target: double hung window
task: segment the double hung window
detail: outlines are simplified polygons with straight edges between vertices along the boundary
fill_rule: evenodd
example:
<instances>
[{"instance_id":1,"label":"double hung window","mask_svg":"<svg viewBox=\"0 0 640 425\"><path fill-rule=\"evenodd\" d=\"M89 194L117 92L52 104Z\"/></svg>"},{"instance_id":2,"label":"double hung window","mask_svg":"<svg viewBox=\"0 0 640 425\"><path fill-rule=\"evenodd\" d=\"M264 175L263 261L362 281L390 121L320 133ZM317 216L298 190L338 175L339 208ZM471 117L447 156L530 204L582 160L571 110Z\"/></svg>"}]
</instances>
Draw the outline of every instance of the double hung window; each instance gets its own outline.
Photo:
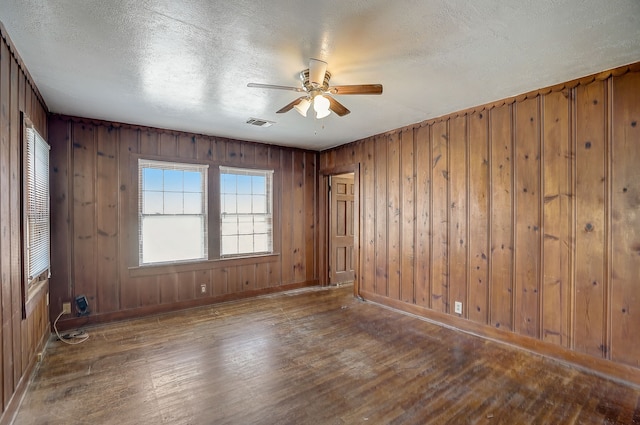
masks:
<instances>
[{"instance_id":1,"label":"double hung window","mask_svg":"<svg viewBox=\"0 0 640 425\"><path fill-rule=\"evenodd\" d=\"M208 256L207 207L207 165L167 162L139 159L138 167L139 173L139 265L173 262L200 260L206 260Z\"/></svg>"}]
</instances>

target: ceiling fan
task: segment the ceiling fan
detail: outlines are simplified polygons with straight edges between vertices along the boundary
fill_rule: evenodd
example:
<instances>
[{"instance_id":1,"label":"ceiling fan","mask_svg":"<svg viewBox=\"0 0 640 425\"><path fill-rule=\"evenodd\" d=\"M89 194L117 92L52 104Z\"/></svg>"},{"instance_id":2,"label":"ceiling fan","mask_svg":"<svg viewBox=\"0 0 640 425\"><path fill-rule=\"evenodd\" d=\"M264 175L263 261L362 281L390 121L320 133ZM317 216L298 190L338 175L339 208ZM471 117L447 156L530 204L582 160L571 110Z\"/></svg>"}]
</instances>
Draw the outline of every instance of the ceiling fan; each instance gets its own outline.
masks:
<instances>
[{"instance_id":1,"label":"ceiling fan","mask_svg":"<svg viewBox=\"0 0 640 425\"><path fill-rule=\"evenodd\" d=\"M309 64L309 68L300 72L300 78L302 82L302 87L295 87L265 84L255 83L249 83L247 87L289 90L304 93L306 94L296 99L277 111L277 113L285 113L295 108L301 115L305 116L312 104L318 119L326 117L332 111L339 116L343 116L351 113L348 109L330 95L363 95L373 94L377 95L382 94L383 88L381 84L372 84L329 86L329 81L331 77L331 73L327 70L327 63L323 61L311 58Z\"/></svg>"}]
</instances>

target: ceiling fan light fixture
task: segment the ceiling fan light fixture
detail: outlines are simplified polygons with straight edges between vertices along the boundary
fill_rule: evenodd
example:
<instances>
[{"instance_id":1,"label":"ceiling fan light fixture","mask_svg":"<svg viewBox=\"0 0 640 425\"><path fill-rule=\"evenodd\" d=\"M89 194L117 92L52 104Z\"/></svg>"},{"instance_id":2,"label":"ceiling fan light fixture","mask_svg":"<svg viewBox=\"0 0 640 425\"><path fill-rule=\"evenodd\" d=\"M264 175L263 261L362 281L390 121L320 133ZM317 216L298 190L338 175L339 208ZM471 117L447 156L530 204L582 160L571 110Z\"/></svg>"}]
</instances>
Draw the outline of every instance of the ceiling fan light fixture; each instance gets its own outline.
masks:
<instances>
[{"instance_id":1,"label":"ceiling fan light fixture","mask_svg":"<svg viewBox=\"0 0 640 425\"><path fill-rule=\"evenodd\" d=\"M328 99L321 95L316 95L313 100L314 109L316 113L316 118L319 119L323 118L329 115L331 111L330 110L330 103Z\"/></svg>"},{"instance_id":2,"label":"ceiling fan light fixture","mask_svg":"<svg viewBox=\"0 0 640 425\"><path fill-rule=\"evenodd\" d=\"M308 110L311 104L312 103L306 98L301 100L298 104L294 106L294 109L304 117L306 117L307 113Z\"/></svg>"}]
</instances>

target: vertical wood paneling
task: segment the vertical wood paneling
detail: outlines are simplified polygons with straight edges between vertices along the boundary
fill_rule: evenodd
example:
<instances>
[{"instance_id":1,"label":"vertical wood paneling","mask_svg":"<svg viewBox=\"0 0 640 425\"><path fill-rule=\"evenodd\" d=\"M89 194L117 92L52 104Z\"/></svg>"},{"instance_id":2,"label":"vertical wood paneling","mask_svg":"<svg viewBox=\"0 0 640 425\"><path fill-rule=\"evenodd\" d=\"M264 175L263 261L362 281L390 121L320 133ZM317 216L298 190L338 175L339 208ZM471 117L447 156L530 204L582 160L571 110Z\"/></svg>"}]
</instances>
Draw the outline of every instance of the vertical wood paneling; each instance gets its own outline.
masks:
<instances>
[{"instance_id":1,"label":"vertical wood paneling","mask_svg":"<svg viewBox=\"0 0 640 425\"><path fill-rule=\"evenodd\" d=\"M196 293L203 296L200 285L199 283L196 289L195 278L197 272L190 271L177 274L177 285L178 295L177 300L179 301L192 300L196 298ZM209 292L208 285L208 280L201 283L205 285L205 295Z\"/></svg>"},{"instance_id":2,"label":"vertical wood paneling","mask_svg":"<svg viewBox=\"0 0 640 425\"><path fill-rule=\"evenodd\" d=\"M138 288L139 306L151 306L160 304L160 289L157 276L150 276L142 278L136 279L136 287ZM163 133L148 131L140 131L140 154L154 157L160 154L160 144L159 140ZM130 229L131 247L131 251L138 251L138 236L136 231L138 227L137 203L138 199L136 195L128 207L134 224ZM130 170L132 182L135 182L135 187L132 183L133 194L138 194L138 187L139 183L137 178L138 168L137 162L134 161ZM139 263L138 255L130 259L129 267Z\"/></svg>"},{"instance_id":3,"label":"vertical wood paneling","mask_svg":"<svg viewBox=\"0 0 640 425\"><path fill-rule=\"evenodd\" d=\"M565 92L556 92L545 95L543 108L544 148L544 202L543 213L544 227L543 250L544 277L542 295L542 339L556 344L567 345L568 341L569 299L569 287L570 225L571 221L570 200L570 158L569 131L570 127L569 114L569 101Z\"/></svg>"},{"instance_id":4,"label":"vertical wood paneling","mask_svg":"<svg viewBox=\"0 0 640 425\"><path fill-rule=\"evenodd\" d=\"M414 130L404 130L401 134L401 209L402 213L401 230L401 239L402 243L401 248L401 301L415 304L415 276L414 271L415 257L414 253L415 249L415 174L414 151Z\"/></svg>"},{"instance_id":5,"label":"vertical wood paneling","mask_svg":"<svg viewBox=\"0 0 640 425\"><path fill-rule=\"evenodd\" d=\"M24 385L35 364L35 353L42 348L45 338L49 333L47 294L29 301L28 308L23 310L23 251L21 231L22 217L22 177L23 169L21 161L23 149L21 111L29 118L43 138L47 139L47 112L39 95L34 91L31 80L15 55L16 49L12 45L4 29L0 24L0 304L1 308L0 319L0 421L7 422L6 414L14 409L21 397ZM42 291L47 291L46 285Z\"/></svg>"},{"instance_id":6,"label":"vertical wood paneling","mask_svg":"<svg viewBox=\"0 0 640 425\"><path fill-rule=\"evenodd\" d=\"M362 180L361 190L362 196L361 213L363 217L361 232L363 244L363 253L364 264L361 265L362 285L362 289L366 291L375 292L376 270L376 259L375 255L376 239L376 227L375 223L376 215L375 173L374 150L374 139L368 139L363 143L362 150Z\"/></svg>"},{"instance_id":7,"label":"vertical wood paneling","mask_svg":"<svg viewBox=\"0 0 640 425\"><path fill-rule=\"evenodd\" d=\"M118 271L118 195L118 149L119 143L113 143L112 127L97 127L97 179L96 186L97 214L97 233L96 237L97 259L96 287L97 289L96 310L102 312L118 311L119 305L119 295L120 289Z\"/></svg>"},{"instance_id":8,"label":"vertical wood paneling","mask_svg":"<svg viewBox=\"0 0 640 425\"><path fill-rule=\"evenodd\" d=\"M362 170L361 191L363 277L375 270L375 285L368 285L365 277L360 292L378 301L387 298L389 304L464 328L467 322L456 319L449 303L458 300L465 302L462 316L469 319L468 330L503 336L506 341L571 361L581 359L579 363L600 371L616 370L617 376L625 378L627 367L640 368L640 347L635 336L640 325L640 301L638 281L640 266L640 170L640 64L633 65L422 123L321 153L321 164L360 164ZM396 212L400 213L400 301L396 295L395 268ZM410 205L411 158L404 134L414 133L414 159L413 216ZM405 295L411 290L403 278L413 273L415 301ZM413 258L404 254L413 250L405 244L414 239ZM356 151L351 148L358 143L363 149ZM399 155L399 182L396 164Z\"/></svg>"},{"instance_id":9,"label":"vertical wood paneling","mask_svg":"<svg viewBox=\"0 0 640 425\"><path fill-rule=\"evenodd\" d=\"M449 266L450 272L449 277L449 290L447 303L451 312L453 313L454 301L463 302L463 309L462 316L466 318L468 309L466 298L468 284L467 279L467 256L468 244L467 213L468 209L467 200L468 189L467 184L467 125L466 116L451 118L449 126L449 161L450 165L449 174L449 190L450 194L449 205L450 214L449 231Z\"/></svg>"},{"instance_id":10,"label":"vertical wood paneling","mask_svg":"<svg viewBox=\"0 0 640 425\"><path fill-rule=\"evenodd\" d=\"M289 283L293 281L294 275L294 258L293 254L294 246L293 229L295 225L294 218L294 208L293 199L295 179L294 179L293 156L293 152L283 151L281 157L282 171L283 169L281 184L283 189L281 194L282 204L281 214L282 220L281 245L281 252L283 253L282 268L282 279L284 283Z\"/></svg>"},{"instance_id":11,"label":"vertical wood paneling","mask_svg":"<svg viewBox=\"0 0 640 425\"><path fill-rule=\"evenodd\" d=\"M488 120L486 110L469 116L469 203L468 207L469 227L469 272L467 318L480 323L488 323L488 290L489 286L488 277L489 245L489 199L490 195L489 172Z\"/></svg>"},{"instance_id":12,"label":"vertical wood paneling","mask_svg":"<svg viewBox=\"0 0 640 425\"><path fill-rule=\"evenodd\" d=\"M294 224L292 227L293 241L292 251L293 255L293 281L297 282L304 281L306 276L305 265L305 237L308 229L304 226L306 213L305 208L305 165L304 152L295 150L293 160L293 197L292 201L293 209L293 215L292 219Z\"/></svg>"},{"instance_id":13,"label":"vertical wood paneling","mask_svg":"<svg viewBox=\"0 0 640 425\"><path fill-rule=\"evenodd\" d=\"M516 175L515 190L516 213L515 218L515 237L517 249L515 253L515 310L516 314L515 329L518 333L535 337L539 336L539 282L540 260L540 145L539 128L540 124L538 102L539 96L516 104L515 117L515 143L514 151Z\"/></svg>"},{"instance_id":14,"label":"vertical wood paneling","mask_svg":"<svg viewBox=\"0 0 640 425\"><path fill-rule=\"evenodd\" d=\"M380 295L388 295L388 251L387 234L388 230L387 187L388 180L387 175L387 143L385 139L381 138L375 138L375 210L375 261L376 269L375 292Z\"/></svg>"},{"instance_id":15,"label":"vertical wood paneling","mask_svg":"<svg viewBox=\"0 0 640 425\"><path fill-rule=\"evenodd\" d=\"M304 186L303 188L304 204L303 208L305 228L301 237L304 244L304 260L302 265L305 272L303 280L312 281L317 274L315 264L315 246L318 239L317 234L317 226L315 220L316 215L315 211L316 187L316 154L304 153Z\"/></svg>"},{"instance_id":16,"label":"vertical wood paneling","mask_svg":"<svg viewBox=\"0 0 640 425\"><path fill-rule=\"evenodd\" d=\"M416 304L426 307L430 307L431 281L430 253L431 241L431 219L430 210L431 188L430 171L431 157L430 128L426 126L420 126L416 131L415 163L416 167L416 229L416 253L415 257L416 281Z\"/></svg>"},{"instance_id":17,"label":"vertical wood paneling","mask_svg":"<svg viewBox=\"0 0 640 425\"><path fill-rule=\"evenodd\" d=\"M20 225L21 217L19 213L12 213L10 221L10 248L11 252L10 261L11 268L10 277L12 284L12 310L13 380L15 390L23 371L21 349L22 341L22 335L20 323L22 319L22 290L14 284L21 281L22 275L21 264ZM18 65L15 61L11 61L10 78L10 107L9 111L10 137L10 155L9 159L10 165L10 202L12 211L19 211L22 200L20 191L21 183L21 165L20 161L21 135L19 111L18 107L19 89L18 76L19 72Z\"/></svg>"},{"instance_id":18,"label":"vertical wood paneling","mask_svg":"<svg viewBox=\"0 0 640 425\"><path fill-rule=\"evenodd\" d=\"M179 158L192 159L196 159L196 137L187 135L181 135L177 137L177 155Z\"/></svg>"},{"instance_id":19,"label":"vertical wood paneling","mask_svg":"<svg viewBox=\"0 0 640 425\"><path fill-rule=\"evenodd\" d=\"M128 267L138 262L137 223L138 218L136 213L137 203L137 163L132 154L137 154L140 148L139 137L141 132L131 129L119 129L119 144L118 155L119 159L118 170L118 177L119 203L118 207L119 229L118 245L119 259L120 299L119 303L121 310L135 308L140 305L139 286L139 281L130 278Z\"/></svg>"},{"instance_id":20,"label":"vertical wood paneling","mask_svg":"<svg viewBox=\"0 0 640 425\"><path fill-rule=\"evenodd\" d=\"M611 360L640 368L640 346L638 338L640 327L640 73L613 78L612 85L612 161L616 166L611 168L612 175L611 236L612 245L611 256L611 292L610 315L612 324L611 329Z\"/></svg>"},{"instance_id":21,"label":"vertical wood paneling","mask_svg":"<svg viewBox=\"0 0 640 425\"><path fill-rule=\"evenodd\" d=\"M577 86L576 91L576 213L576 232L575 255L576 260L575 285L575 350L594 355L604 356L606 352L604 337L605 321L604 301L605 297L605 186L605 162L607 147L605 143L606 120L605 99L605 82L599 81L586 86Z\"/></svg>"},{"instance_id":22,"label":"vertical wood paneling","mask_svg":"<svg viewBox=\"0 0 640 425\"><path fill-rule=\"evenodd\" d=\"M448 186L449 175L448 164L449 149L448 144L449 135L446 121L433 123L431 133L432 160L431 165L432 192L431 213L432 217L431 224L432 233L431 260L431 308L438 311L446 312L448 308L449 270L448 264L449 260L449 243L448 234L449 218L448 211L449 207Z\"/></svg>"},{"instance_id":23,"label":"vertical wood paneling","mask_svg":"<svg viewBox=\"0 0 640 425\"><path fill-rule=\"evenodd\" d=\"M400 257L400 225L402 210L401 212L400 196L401 190L400 181L400 145L398 133L394 133L388 138L387 157L387 180L388 184L387 193L388 223L387 234L388 296L394 299L400 299L400 270L401 266Z\"/></svg>"},{"instance_id":24,"label":"vertical wood paneling","mask_svg":"<svg viewBox=\"0 0 640 425\"><path fill-rule=\"evenodd\" d=\"M7 45L3 42L0 48L0 192L0 251L0 304L2 308L2 323L0 336L2 347L2 396L3 406L6 407L13 393L12 321L11 316L12 309L11 302L11 250L10 231L11 215L19 212L11 208L10 199L11 188L10 175L10 72L11 62Z\"/></svg>"},{"instance_id":25,"label":"vertical wood paneling","mask_svg":"<svg viewBox=\"0 0 640 425\"><path fill-rule=\"evenodd\" d=\"M72 195L69 183L72 173L70 158L72 149L70 139L71 127L69 122L57 121L51 121L49 128L49 133L51 146L50 155L50 214L51 240L56 241L55 248L51 250L51 264L56 266L51 278L60 284L50 286L50 294L51 314L56 317L61 311L62 302L66 302L72 298L71 279L73 275L71 264L73 253L73 240L71 231Z\"/></svg>"},{"instance_id":26,"label":"vertical wood paneling","mask_svg":"<svg viewBox=\"0 0 640 425\"><path fill-rule=\"evenodd\" d=\"M73 164L73 269L73 285L75 295L85 295L91 305L95 303L97 293L96 280L97 273L96 260L97 253L96 248L96 236L97 232L96 219L96 159L97 155L96 136L96 130L91 124L75 123L72 128Z\"/></svg>"},{"instance_id":27,"label":"vertical wood paneling","mask_svg":"<svg viewBox=\"0 0 640 425\"><path fill-rule=\"evenodd\" d=\"M507 105L490 110L491 188L490 238L491 242L490 293L490 323L497 328L512 329L512 309L513 305L512 294L513 231L514 225L512 215L513 202L512 173L512 155L513 149L511 129L511 105Z\"/></svg>"}]
</instances>

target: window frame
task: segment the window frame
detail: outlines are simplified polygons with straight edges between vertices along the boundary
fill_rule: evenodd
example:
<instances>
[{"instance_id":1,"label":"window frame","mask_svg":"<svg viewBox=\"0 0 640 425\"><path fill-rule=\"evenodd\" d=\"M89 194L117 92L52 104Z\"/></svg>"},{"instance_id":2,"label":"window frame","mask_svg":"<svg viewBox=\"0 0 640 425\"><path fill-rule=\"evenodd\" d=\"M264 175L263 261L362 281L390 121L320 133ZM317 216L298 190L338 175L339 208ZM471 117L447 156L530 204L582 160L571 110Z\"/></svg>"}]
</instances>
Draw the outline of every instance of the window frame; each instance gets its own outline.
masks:
<instances>
[{"instance_id":1,"label":"window frame","mask_svg":"<svg viewBox=\"0 0 640 425\"><path fill-rule=\"evenodd\" d=\"M218 196L219 208L219 221L218 225L220 230L219 255L220 259L249 257L249 258L262 255L269 255L274 253L274 240L273 236L274 222L274 192L273 187L274 173L274 169L245 168L222 165L218 166L219 190ZM225 214L232 215L229 213L225 213L224 208L223 196L231 193L224 192L222 188L224 184L223 179L223 174L232 174L238 176L265 177L265 183L264 193L265 197L264 216L267 228L266 232L256 232L241 234L236 232L235 237L253 235L253 243L255 249L255 236L265 234L267 239L267 249L230 253L224 253L223 240L225 236L235 236L233 235L224 235ZM261 214L257 212L244 213L236 212L237 220L241 216L255 216ZM252 192L250 196L254 195L259 196L262 194ZM235 197L239 195L236 187Z\"/></svg>"},{"instance_id":2,"label":"window frame","mask_svg":"<svg viewBox=\"0 0 640 425\"><path fill-rule=\"evenodd\" d=\"M131 236L127 243L129 252L127 256L128 260L127 270L130 278L149 277L167 273L173 273L210 270L252 264L258 264L272 262L280 256L280 241L277 237L281 224L280 210L281 188L280 167L243 165L234 167L228 163L208 158L201 159L129 152L129 167L130 172L128 179L135 192L130 195L127 209L131 218L130 226ZM139 180L138 163L140 159L162 162L175 162L183 164L208 165L208 248L208 259L176 262L154 263L142 265L139 260L140 226L138 215L139 211L138 201L140 184ZM272 234L272 249L271 253L251 254L224 257L220 256L220 198L219 194L220 180L219 166L244 169L252 171L272 171L272 191L271 196L272 218L271 228Z\"/></svg>"},{"instance_id":3,"label":"window frame","mask_svg":"<svg viewBox=\"0 0 640 425\"><path fill-rule=\"evenodd\" d=\"M21 144L20 153L21 175L20 198L21 206L20 239L22 254L21 268L22 278L22 317L26 318L35 304L48 291L42 290L47 286L48 280L51 276L51 210L50 204L51 190L50 165L51 161L51 147L41 135L34 123L21 110L21 131L20 138ZM37 220L42 231L42 222L47 221L44 225L46 266L32 276L30 268L32 263L31 258L33 247L31 236L35 233L30 231L35 225ZM45 220L32 218L31 191L38 193L35 204L46 204ZM43 148L46 155L44 171L36 175L37 171L43 169L29 163L32 154L36 156L33 160L34 165L39 157L37 153L43 153ZM46 193L42 197L42 189L46 189ZM29 176L32 169L35 176ZM41 211L37 215L42 216ZM37 241L35 245L40 245Z\"/></svg>"},{"instance_id":4,"label":"window frame","mask_svg":"<svg viewBox=\"0 0 640 425\"><path fill-rule=\"evenodd\" d=\"M138 193L136 208L138 229L137 248L137 267L148 267L169 266L179 264L195 263L208 261L210 257L210 222L209 169L209 165L207 164L161 159L140 158L137 158ZM145 216L173 216L201 216L201 229L204 229L203 235L202 246L203 256L195 258L188 258L148 262L144 262L144 236L143 221ZM194 171L202 173L201 178L201 184L202 192L184 192L184 185L182 191L168 191L162 190L163 198L165 193L181 193L184 198L184 193L202 193L202 197L201 202L202 212L198 214L194 213L188 214L184 213L144 214L143 211L144 202L143 177L143 169L149 168L167 171L173 170L186 171ZM151 167L144 167L144 165L151 165Z\"/></svg>"}]
</instances>

